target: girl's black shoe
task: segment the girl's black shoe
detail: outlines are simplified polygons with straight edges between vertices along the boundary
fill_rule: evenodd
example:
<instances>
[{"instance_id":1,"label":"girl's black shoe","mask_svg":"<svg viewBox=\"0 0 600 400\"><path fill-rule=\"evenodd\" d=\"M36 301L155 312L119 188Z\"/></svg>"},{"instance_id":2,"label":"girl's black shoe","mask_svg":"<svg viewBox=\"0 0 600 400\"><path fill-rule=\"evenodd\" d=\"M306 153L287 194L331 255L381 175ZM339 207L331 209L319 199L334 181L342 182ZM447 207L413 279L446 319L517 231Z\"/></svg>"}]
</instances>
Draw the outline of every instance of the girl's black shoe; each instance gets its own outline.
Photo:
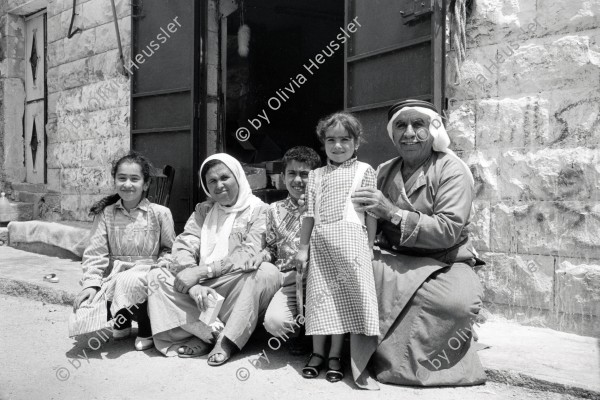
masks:
<instances>
[{"instance_id":1,"label":"girl's black shoe","mask_svg":"<svg viewBox=\"0 0 600 400\"><path fill-rule=\"evenodd\" d=\"M326 378L328 381L333 383L341 380L344 378L343 367L340 357L330 357L328 360L328 370L326 373ZM339 364L339 368L332 368L330 364L331 360L337 360Z\"/></svg>"},{"instance_id":2,"label":"girl's black shoe","mask_svg":"<svg viewBox=\"0 0 600 400\"><path fill-rule=\"evenodd\" d=\"M311 379L316 378L319 374L323 366L325 359L322 355L316 353L312 353L309 358L306 365L305 366L302 370L302 376L307 379ZM320 363L314 366L309 366L310 362L314 356L322 360L321 361Z\"/></svg>"}]
</instances>

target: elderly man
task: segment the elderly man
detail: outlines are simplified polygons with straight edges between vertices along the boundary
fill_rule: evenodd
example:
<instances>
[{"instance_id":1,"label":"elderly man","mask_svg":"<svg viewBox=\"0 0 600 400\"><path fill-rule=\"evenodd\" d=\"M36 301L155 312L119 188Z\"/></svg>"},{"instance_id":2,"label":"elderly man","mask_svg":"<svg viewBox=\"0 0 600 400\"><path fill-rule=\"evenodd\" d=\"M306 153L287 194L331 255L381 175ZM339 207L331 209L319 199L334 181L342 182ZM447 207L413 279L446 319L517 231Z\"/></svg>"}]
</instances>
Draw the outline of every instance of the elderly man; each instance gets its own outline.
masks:
<instances>
[{"instance_id":1,"label":"elderly man","mask_svg":"<svg viewBox=\"0 0 600 400\"><path fill-rule=\"evenodd\" d=\"M473 178L468 167L448 148L450 141L440 117L431 103L407 99L389 109L387 131L400 156L378 166L377 189L363 188L355 192L352 199L379 217L380 251L376 252L373 266L378 295L380 322L380 336L372 341L368 338L353 342L353 373L360 376L363 387L372 388L374 383L368 381L367 362L380 382L408 385L428 386L481 384L485 381L485 374L476 353L471 345L472 325L480 310L483 291L477 276L472 267L480 262L468 236L469 219L474 193Z\"/></svg>"}]
</instances>

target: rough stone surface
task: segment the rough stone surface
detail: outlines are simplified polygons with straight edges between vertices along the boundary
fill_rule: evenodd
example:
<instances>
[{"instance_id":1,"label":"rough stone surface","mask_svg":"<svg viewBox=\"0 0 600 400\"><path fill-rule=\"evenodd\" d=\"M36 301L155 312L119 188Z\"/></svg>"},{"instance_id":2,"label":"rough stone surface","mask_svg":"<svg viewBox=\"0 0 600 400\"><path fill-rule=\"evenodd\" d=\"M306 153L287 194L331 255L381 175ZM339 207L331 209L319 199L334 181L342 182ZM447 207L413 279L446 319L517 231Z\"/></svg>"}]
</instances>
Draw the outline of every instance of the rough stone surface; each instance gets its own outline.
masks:
<instances>
[{"instance_id":1,"label":"rough stone surface","mask_svg":"<svg viewBox=\"0 0 600 400\"><path fill-rule=\"evenodd\" d=\"M488 253L481 254L487 265L480 269L478 273L484 287L485 300L492 303L550 310L553 310L553 290L554 258L549 256Z\"/></svg>"},{"instance_id":2,"label":"rough stone surface","mask_svg":"<svg viewBox=\"0 0 600 400\"><path fill-rule=\"evenodd\" d=\"M555 297L556 309L561 312L592 316L596 316L600 315L600 260L562 259L561 257L556 274L556 281L557 287Z\"/></svg>"},{"instance_id":3,"label":"rough stone surface","mask_svg":"<svg viewBox=\"0 0 600 400\"><path fill-rule=\"evenodd\" d=\"M465 159L474 175L476 195L471 230L475 247L491 258L491 265L480 271L486 291L486 302L499 312L525 323L541 324L576 332L591 332L600 326L597 289L600 281L597 268L600 257L600 85L600 2L584 0L545 0L537 1L482 0L475 2L466 24L467 38L466 60L456 69L453 46L449 59L447 93L450 97L447 124L454 150ZM530 273L527 264L533 261L540 263L537 273Z\"/></svg>"}]
</instances>

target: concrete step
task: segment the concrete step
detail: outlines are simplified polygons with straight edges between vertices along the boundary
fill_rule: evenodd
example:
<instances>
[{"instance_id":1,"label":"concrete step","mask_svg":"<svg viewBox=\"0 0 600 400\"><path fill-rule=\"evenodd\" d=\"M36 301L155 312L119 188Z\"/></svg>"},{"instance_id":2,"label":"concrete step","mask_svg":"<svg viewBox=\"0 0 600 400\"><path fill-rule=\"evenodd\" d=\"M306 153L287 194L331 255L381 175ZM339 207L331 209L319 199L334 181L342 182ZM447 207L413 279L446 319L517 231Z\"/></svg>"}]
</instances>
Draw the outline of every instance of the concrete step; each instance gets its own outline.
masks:
<instances>
[{"instance_id":1,"label":"concrete step","mask_svg":"<svg viewBox=\"0 0 600 400\"><path fill-rule=\"evenodd\" d=\"M567 394L587 398L600 399L600 341L596 338L575 335L545 328L525 327L496 317L492 317L475 330L479 333L479 343L492 347L479 351L483 365L490 380L534 389ZM78 283L82 275L81 267L79 262L30 253L4 246L0 248L0 294L29 298L55 304L70 305L81 288ZM60 283L50 283L43 280L44 275L56 272Z\"/></svg>"},{"instance_id":2,"label":"concrete step","mask_svg":"<svg viewBox=\"0 0 600 400\"><path fill-rule=\"evenodd\" d=\"M22 222L18 221L11 222L8 226L8 232L9 244L11 247L35 253L66 258L70 258L76 260L80 260L88 243L93 224L89 222L68 221L52 222L35 220Z\"/></svg>"}]
</instances>

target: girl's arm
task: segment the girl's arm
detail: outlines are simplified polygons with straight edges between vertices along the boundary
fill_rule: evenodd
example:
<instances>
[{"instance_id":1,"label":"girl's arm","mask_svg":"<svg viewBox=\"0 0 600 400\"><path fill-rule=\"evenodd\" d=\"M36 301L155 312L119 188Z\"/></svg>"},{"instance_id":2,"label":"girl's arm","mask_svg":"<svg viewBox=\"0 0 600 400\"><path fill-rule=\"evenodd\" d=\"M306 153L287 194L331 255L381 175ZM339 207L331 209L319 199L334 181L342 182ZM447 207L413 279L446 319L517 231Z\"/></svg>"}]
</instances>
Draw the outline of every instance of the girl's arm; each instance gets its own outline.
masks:
<instances>
[{"instance_id":1,"label":"girl's arm","mask_svg":"<svg viewBox=\"0 0 600 400\"><path fill-rule=\"evenodd\" d=\"M104 212L96 216L98 222L95 227L91 236L89 243L84 252L82 261L83 275L81 282L83 288L95 287L100 288L104 273L110 262L108 243L108 237Z\"/></svg>"},{"instance_id":2,"label":"girl's arm","mask_svg":"<svg viewBox=\"0 0 600 400\"><path fill-rule=\"evenodd\" d=\"M302 267L308 260L308 255L310 239L314 225L314 218L305 216L302 221L300 243L298 252L295 257L293 262L297 270L297 271L301 271Z\"/></svg>"}]
</instances>

